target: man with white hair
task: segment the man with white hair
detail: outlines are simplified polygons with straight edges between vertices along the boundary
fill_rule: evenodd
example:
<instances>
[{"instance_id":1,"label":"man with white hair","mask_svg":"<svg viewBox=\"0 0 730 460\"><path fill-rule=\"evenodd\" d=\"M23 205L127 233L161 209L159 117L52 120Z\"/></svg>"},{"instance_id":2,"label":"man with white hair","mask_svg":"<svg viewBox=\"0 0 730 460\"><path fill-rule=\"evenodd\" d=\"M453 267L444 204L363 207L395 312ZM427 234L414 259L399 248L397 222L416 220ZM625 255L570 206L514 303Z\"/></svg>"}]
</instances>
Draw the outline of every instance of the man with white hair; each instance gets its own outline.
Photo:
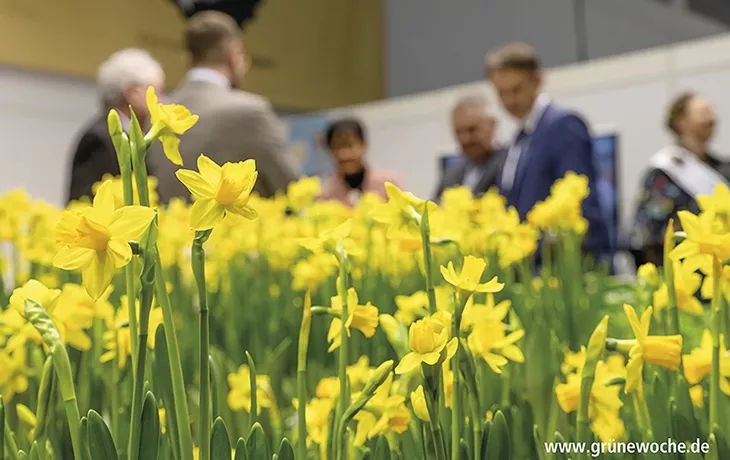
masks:
<instances>
[{"instance_id":1,"label":"man with white hair","mask_svg":"<svg viewBox=\"0 0 730 460\"><path fill-rule=\"evenodd\" d=\"M72 161L68 200L77 200L84 196L91 197L93 184L101 180L104 174L120 175L115 149L111 141L107 125L107 115L110 110L116 110L119 114L124 131L128 131L130 125L131 107L144 129L149 122L149 114L145 99L146 91L149 86L153 86L158 94L163 90L165 76L161 66L149 53L140 49L130 48L113 53L99 68L97 82L102 104L102 114L97 116L85 128L78 141Z\"/></svg>"},{"instance_id":2,"label":"man with white hair","mask_svg":"<svg viewBox=\"0 0 730 460\"><path fill-rule=\"evenodd\" d=\"M488 191L492 187L498 185L498 177L506 156L506 150L495 148L493 138L496 123L494 117L488 114L486 99L479 95L468 95L458 100L452 111L452 123L455 136L460 146L460 157L451 165L444 164L442 176L434 198L437 202L445 190L453 187L462 186L469 188L474 195L480 195Z\"/></svg>"}]
</instances>

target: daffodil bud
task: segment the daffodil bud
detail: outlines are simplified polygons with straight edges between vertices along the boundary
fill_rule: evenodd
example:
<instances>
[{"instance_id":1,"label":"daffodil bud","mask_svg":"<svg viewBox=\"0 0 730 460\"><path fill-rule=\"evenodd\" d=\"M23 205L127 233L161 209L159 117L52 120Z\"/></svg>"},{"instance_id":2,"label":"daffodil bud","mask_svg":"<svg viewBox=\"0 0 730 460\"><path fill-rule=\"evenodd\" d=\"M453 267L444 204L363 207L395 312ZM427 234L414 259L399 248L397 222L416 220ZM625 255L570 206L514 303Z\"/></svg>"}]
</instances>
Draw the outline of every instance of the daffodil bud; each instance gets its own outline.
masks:
<instances>
[{"instance_id":1,"label":"daffodil bud","mask_svg":"<svg viewBox=\"0 0 730 460\"><path fill-rule=\"evenodd\" d=\"M107 119L109 134L117 152L119 152L119 148L121 145L121 143L125 141L124 136L125 138L124 132L120 118L117 110L113 109L109 112Z\"/></svg>"},{"instance_id":2,"label":"daffodil bud","mask_svg":"<svg viewBox=\"0 0 730 460\"><path fill-rule=\"evenodd\" d=\"M597 362L602 354L605 348L607 336L607 330L609 318L607 314L597 326L591 336L587 347L586 364L587 366L589 362Z\"/></svg>"},{"instance_id":3,"label":"daffodil bud","mask_svg":"<svg viewBox=\"0 0 730 460\"><path fill-rule=\"evenodd\" d=\"M419 385L415 391L410 394L410 398L414 413L422 421L430 423L430 418L427 406L424 390L422 385Z\"/></svg>"},{"instance_id":4,"label":"daffodil bud","mask_svg":"<svg viewBox=\"0 0 730 460\"><path fill-rule=\"evenodd\" d=\"M659 284L657 268L653 263L645 263L638 268L637 272L637 276L640 280L644 280L652 286L656 286Z\"/></svg>"},{"instance_id":5,"label":"daffodil bud","mask_svg":"<svg viewBox=\"0 0 730 460\"><path fill-rule=\"evenodd\" d=\"M388 360L380 365L373 373L366 383L361 395L371 397L375 392L385 381L393 370L394 364L394 360Z\"/></svg>"}]
</instances>

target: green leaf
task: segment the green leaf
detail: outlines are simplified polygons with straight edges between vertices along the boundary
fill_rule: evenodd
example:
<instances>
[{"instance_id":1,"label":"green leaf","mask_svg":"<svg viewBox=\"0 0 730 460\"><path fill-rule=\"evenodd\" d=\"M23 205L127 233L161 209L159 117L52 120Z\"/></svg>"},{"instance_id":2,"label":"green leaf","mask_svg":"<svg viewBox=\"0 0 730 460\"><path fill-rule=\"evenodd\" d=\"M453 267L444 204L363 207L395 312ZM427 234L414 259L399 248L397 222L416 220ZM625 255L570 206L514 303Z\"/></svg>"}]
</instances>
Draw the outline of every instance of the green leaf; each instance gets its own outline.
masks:
<instances>
[{"instance_id":1,"label":"green leaf","mask_svg":"<svg viewBox=\"0 0 730 460\"><path fill-rule=\"evenodd\" d=\"M248 460L248 456L247 451L245 440L243 438L239 438L236 444L235 449L235 455L234 460Z\"/></svg>"},{"instance_id":2,"label":"green leaf","mask_svg":"<svg viewBox=\"0 0 730 460\"><path fill-rule=\"evenodd\" d=\"M461 459L468 460L472 460L470 454L471 450L467 442L464 438L461 438L459 443L460 457Z\"/></svg>"},{"instance_id":3,"label":"green leaf","mask_svg":"<svg viewBox=\"0 0 730 460\"><path fill-rule=\"evenodd\" d=\"M710 434L708 441L709 441L709 453L705 456L705 460L720 460L722 457L719 456L719 452L718 445L716 438L714 434Z\"/></svg>"},{"instance_id":4,"label":"green leaf","mask_svg":"<svg viewBox=\"0 0 730 460\"><path fill-rule=\"evenodd\" d=\"M39 446L37 441L33 441L30 452L30 460L43 460L43 459L40 455L41 448Z\"/></svg>"},{"instance_id":5,"label":"green leaf","mask_svg":"<svg viewBox=\"0 0 730 460\"><path fill-rule=\"evenodd\" d=\"M676 418L677 428L677 432L674 433L675 439L679 439L692 442L701 437L701 433L694 412L694 408L689 391L690 386L681 374L677 374L677 383L675 391L675 395L677 404L677 413L672 415Z\"/></svg>"},{"instance_id":6,"label":"green leaf","mask_svg":"<svg viewBox=\"0 0 730 460\"><path fill-rule=\"evenodd\" d=\"M19 450L17 454L17 460L30 460L30 459L26 453L22 450Z\"/></svg>"},{"instance_id":7,"label":"green leaf","mask_svg":"<svg viewBox=\"0 0 730 460\"><path fill-rule=\"evenodd\" d=\"M80 421L80 435L81 445L83 460L91 460L91 454L89 449L88 434L88 420L86 416L83 416Z\"/></svg>"},{"instance_id":8,"label":"green leaf","mask_svg":"<svg viewBox=\"0 0 730 460\"><path fill-rule=\"evenodd\" d=\"M730 447L727 442L727 438L724 433L724 430L717 425L712 426L712 434L715 436L717 445L716 448L719 458L724 460L726 459L730 459Z\"/></svg>"},{"instance_id":9,"label":"green leaf","mask_svg":"<svg viewBox=\"0 0 730 460\"><path fill-rule=\"evenodd\" d=\"M510 460L511 456L511 450L509 428L507 425L506 419L501 411L497 411L494 416L489 433L489 438L487 442L485 458L491 460Z\"/></svg>"},{"instance_id":10,"label":"green leaf","mask_svg":"<svg viewBox=\"0 0 730 460\"><path fill-rule=\"evenodd\" d=\"M554 440L555 443L566 443L565 439L561 433L556 431L555 433ZM553 455L552 459L555 460L568 460L568 458L565 454L561 453L557 453Z\"/></svg>"},{"instance_id":11,"label":"green leaf","mask_svg":"<svg viewBox=\"0 0 730 460\"><path fill-rule=\"evenodd\" d=\"M116 449L110 432L108 427L100 415L91 409L87 415L88 420L87 431L89 451L90 451L92 460L118 460Z\"/></svg>"},{"instance_id":12,"label":"green leaf","mask_svg":"<svg viewBox=\"0 0 730 460\"><path fill-rule=\"evenodd\" d=\"M535 422L541 431L541 436L545 438L548 434L545 430L547 429L552 401L554 400L553 385L556 375L557 365L554 361L554 354L552 350L552 342L549 330L545 320L541 318L533 321L532 327L525 340L524 350L525 358L524 371L526 386L526 398L530 403L533 409Z\"/></svg>"},{"instance_id":13,"label":"green leaf","mask_svg":"<svg viewBox=\"0 0 730 460\"><path fill-rule=\"evenodd\" d=\"M0 460L5 460L5 454L4 456L5 448L5 407L3 401L2 395L0 395Z\"/></svg>"},{"instance_id":14,"label":"green leaf","mask_svg":"<svg viewBox=\"0 0 730 460\"><path fill-rule=\"evenodd\" d=\"M381 435L377 437L376 442L374 453L374 458L380 460L390 460L390 448L388 443L386 437Z\"/></svg>"},{"instance_id":15,"label":"green leaf","mask_svg":"<svg viewBox=\"0 0 730 460\"><path fill-rule=\"evenodd\" d=\"M646 398L650 416L653 435L655 440L665 440L670 438L672 433L670 420L667 405L668 398L669 396L665 382L659 373L655 373L652 381L651 390Z\"/></svg>"},{"instance_id":16,"label":"green leaf","mask_svg":"<svg viewBox=\"0 0 730 460\"><path fill-rule=\"evenodd\" d=\"M176 420L177 420L174 399L166 339L166 333L164 325L160 324L155 333L156 341L156 345L154 353L155 357L154 361L155 367L155 381L156 389L163 402L162 406L166 409L166 421L167 433L169 436L171 449L174 453L173 458L177 459L181 458L180 453L179 435Z\"/></svg>"},{"instance_id":17,"label":"green leaf","mask_svg":"<svg viewBox=\"0 0 730 460\"><path fill-rule=\"evenodd\" d=\"M213 424L213 427L211 435L211 460L231 460L231 445L228 430L225 423L222 418L218 417Z\"/></svg>"},{"instance_id":18,"label":"green leaf","mask_svg":"<svg viewBox=\"0 0 730 460\"><path fill-rule=\"evenodd\" d=\"M257 398L257 385L256 370L255 363L248 351L244 352L246 354L248 366L250 371L249 375L250 379L250 397L251 401L249 413L252 421L256 422L257 417L258 413Z\"/></svg>"},{"instance_id":19,"label":"green leaf","mask_svg":"<svg viewBox=\"0 0 730 460\"><path fill-rule=\"evenodd\" d=\"M538 460L547 460L547 455L544 448L544 444L539 432L537 425L533 425L533 441L536 448L537 453L538 457Z\"/></svg>"},{"instance_id":20,"label":"green leaf","mask_svg":"<svg viewBox=\"0 0 730 460\"><path fill-rule=\"evenodd\" d=\"M246 442L246 448L249 460L269 460L270 456L266 442L266 437L262 426L257 422L252 427L248 438Z\"/></svg>"},{"instance_id":21,"label":"green leaf","mask_svg":"<svg viewBox=\"0 0 730 460\"><path fill-rule=\"evenodd\" d=\"M141 431L140 442L139 459L157 459L158 455L160 432L160 427L159 414L156 400L153 394L148 391L144 400L140 427Z\"/></svg>"},{"instance_id":22,"label":"green leaf","mask_svg":"<svg viewBox=\"0 0 730 460\"><path fill-rule=\"evenodd\" d=\"M44 436L45 429L49 411L53 401L53 396L52 391L55 374L53 367L52 357L48 356L44 364L38 391L36 418L36 425L31 435L33 439L38 439Z\"/></svg>"},{"instance_id":23,"label":"green leaf","mask_svg":"<svg viewBox=\"0 0 730 460\"><path fill-rule=\"evenodd\" d=\"M278 454L278 460L294 460L295 458L294 451L290 442L287 438L283 438L279 448Z\"/></svg>"}]
</instances>

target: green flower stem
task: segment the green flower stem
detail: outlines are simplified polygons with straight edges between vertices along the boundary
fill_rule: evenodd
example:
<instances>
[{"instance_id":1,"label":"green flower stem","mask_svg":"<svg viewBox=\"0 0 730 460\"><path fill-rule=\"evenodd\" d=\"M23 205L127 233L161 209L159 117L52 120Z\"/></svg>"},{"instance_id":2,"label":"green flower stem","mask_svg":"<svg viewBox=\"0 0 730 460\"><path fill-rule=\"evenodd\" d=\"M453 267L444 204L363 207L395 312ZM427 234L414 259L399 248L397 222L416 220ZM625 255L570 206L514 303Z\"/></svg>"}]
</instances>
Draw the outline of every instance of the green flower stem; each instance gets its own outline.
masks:
<instances>
[{"instance_id":1,"label":"green flower stem","mask_svg":"<svg viewBox=\"0 0 730 460\"><path fill-rule=\"evenodd\" d=\"M4 406L2 395L0 395L0 460L4 460L5 447L7 447L10 460L16 460L17 458L18 447L13 435L5 419L6 409Z\"/></svg>"},{"instance_id":2,"label":"green flower stem","mask_svg":"<svg viewBox=\"0 0 730 460\"><path fill-rule=\"evenodd\" d=\"M134 204L132 162L131 148L129 139L123 130L119 116L116 110L110 110L108 117L108 126L111 139L116 151L120 172L125 206L129 206ZM131 337L136 338L138 334L136 307L135 267L135 258L125 268L125 277L126 291L128 302L129 327ZM133 372L136 372L137 367L136 363L137 359L137 344L135 340L131 340L131 359Z\"/></svg>"},{"instance_id":3,"label":"green flower stem","mask_svg":"<svg viewBox=\"0 0 730 460\"><path fill-rule=\"evenodd\" d=\"M590 443L592 440L589 415L590 398L595 377L597 364L603 355L606 345L606 336L608 324L608 316L605 316L594 330L589 340L586 350L586 360L581 374L580 397L576 422L576 441L579 443ZM581 454L576 458L579 460L587 458L586 454Z\"/></svg>"},{"instance_id":4,"label":"green flower stem","mask_svg":"<svg viewBox=\"0 0 730 460\"><path fill-rule=\"evenodd\" d=\"M211 430L210 407L210 398L209 335L209 314L207 296L207 290L205 278L205 252L203 246L213 230L197 231L194 238L191 251L193 273L197 285L199 298L199 333L200 393L200 402L199 440L198 440L200 460L208 460L210 456L210 434ZM256 394L254 387L251 394Z\"/></svg>"},{"instance_id":5,"label":"green flower stem","mask_svg":"<svg viewBox=\"0 0 730 460\"><path fill-rule=\"evenodd\" d=\"M653 435L651 429L651 424L649 412L644 393L643 384L638 386L636 390L632 394L632 398L638 426L645 442L649 442L652 441Z\"/></svg>"},{"instance_id":6,"label":"green flower stem","mask_svg":"<svg viewBox=\"0 0 730 460\"><path fill-rule=\"evenodd\" d=\"M666 332L667 335L672 335L679 334L679 318L674 280L673 261L669 258L669 254L674 246L674 239L668 236L665 241L663 260L664 279L667 287L668 301L666 309L669 328ZM671 234L671 230L668 230L667 234ZM683 371L680 367L680 373Z\"/></svg>"},{"instance_id":7,"label":"green flower stem","mask_svg":"<svg viewBox=\"0 0 730 460\"><path fill-rule=\"evenodd\" d=\"M428 384L428 379L424 379L424 394L430 419L429 425L433 436L436 458L438 460L447 460L447 455L439 419L439 415L438 406L433 396L435 392Z\"/></svg>"},{"instance_id":8,"label":"green flower stem","mask_svg":"<svg viewBox=\"0 0 730 460\"><path fill-rule=\"evenodd\" d=\"M425 203L422 217L418 220L422 241L424 261L424 265L426 284L426 289L429 301L429 311L432 314L437 312L437 307L433 280L432 257L430 242L430 231L428 207Z\"/></svg>"},{"instance_id":9,"label":"green flower stem","mask_svg":"<svg viewBox=\"0 0 730 460\"><path fill-rule=\"evenodd\" d=\"M709 426L712 427L718 423L718 415L720 388L720 334L722 310L721 274L722 268L720 262L716 256L713 256L713 295L711 305L711 323L712 345L712 364L710 390L710 401Z\"/></svg>"},{"instance_id":10,"label":"green flower stem","mask_svg":"<svg viewBox=\"0 0 730 460\"><path fill-rule=\"evenodd\" d=\"M166 287L159 253L156 246L153 253L154 261L154 280L156 297L162 309L163 317L163 323L165 327L168 356L170 367L173 392L173 402L175 409L181 456L181 460L192 460L193 445L189 422L189 414L179 349L172 309Z\"/></svg>"},{"instance_id":11,"label":"green flower stem","mask_svg":"<svg viewBox=\"0 0 730 460\"><path fill-rule=\"evenodd\" d=\"M349 342L348 331L346 325L349 314L347 298L348 294L348 259L346 251L344 249L344 244L341 240L338 247L340 293L342 307L341 328L341 344L339 352L338 373L340 388L340 401L336 419L336 423L343 423L346 408L349 403L347 367L348 362ZM343 460L347 460L347 450L343 449L341 457ZM338 428L344 432L345 427L339 426Z\"/></svg>"},{"instance_id":12,"label":"green flower stem","mask_svg":"<svg viewBox=\"0 0 730 460\"><path fill-rule=\"evenodd\" d=\"M475 388L469 391L469 397L471 410L473 437L473 459L479 459L481 454L481 420L482 416L479 411L479 403Z\"/></svg>"},{"instance_id":13,"label":"green flower stem","mask_svg":"<svg viewBox=\"0 0 730 460\"><path fill-rule=\"evenodd\" d=\"M298 403L297 412L298 416L297 423L297 445L298 459L306 460L307 451L306 440L307 436L306 423L306 415L307 393L306 389L307 375L307 354L311 325L311 301L310 294L308 291L304 301L302 319L300 329L298 348L297 371L297 393Z\"/></svg>"},{"instance_id":14,"label":"green flower stem","mask_svg":"<svg viewBox=\"0 0 730 460\"><path fill-rule=\"evenodd\" d=\"M120 399L121 383L119 377L118 357L121 352L118 341L115 334L116 357L111 362L112 367L111 384L109 390L111 394L112 427L113 437L116 445L121 445L121 427L122 423L121 416L121 404Z\"/></svg>"},{"instance_id":15,"label":"green flower stem","mask_svg":"<svg viewBox=\"0 0 730 460\"><path fill-rule=\"evenodd\" d=\"M142 433L142 415L144 392L145 376L149 323L149 318L154 290L153 283L153 271L147 263L143 274L141 299L140 306L140 317L138 337L138 357L137 362L138 368L134 375L134 382L128 448L129 460L137 460L140 449L140 441Z\"/></svg>"},{"instance_id":16,"label":"green flower stem","mask_svg":"<svg viewBox=\"0 0 730 460\"><path fill-rule=\"evenodd\" d=\"M25 315L28 320L39 332L50 351L57 377L70 432L75 460L83 459L80 434L80 415L77 402L71 364L65 347L55 326L42 305L30 299L25 299Z\"/></svg>"},{"instance_id":17,"label":"green flower stem","mask_svg":"<svg viewBox=\"0 0 730 460\"><path fill-rule=\"evenodd\" d=\"M453 373L452 402L451 414L452 418L451 423L451 460L457 460L460 458L460 447L459 443L461 435L463 419L461 407L461 399L460 395L461 385L461 378L460 361L461 357L460 326L463 309L470 295L464 292L459 292L454 303L454 313L452 321L452 336L457 338L459 346L457 346L456 352L451 361L451 366Z\"/></svg>"}]
</instances>

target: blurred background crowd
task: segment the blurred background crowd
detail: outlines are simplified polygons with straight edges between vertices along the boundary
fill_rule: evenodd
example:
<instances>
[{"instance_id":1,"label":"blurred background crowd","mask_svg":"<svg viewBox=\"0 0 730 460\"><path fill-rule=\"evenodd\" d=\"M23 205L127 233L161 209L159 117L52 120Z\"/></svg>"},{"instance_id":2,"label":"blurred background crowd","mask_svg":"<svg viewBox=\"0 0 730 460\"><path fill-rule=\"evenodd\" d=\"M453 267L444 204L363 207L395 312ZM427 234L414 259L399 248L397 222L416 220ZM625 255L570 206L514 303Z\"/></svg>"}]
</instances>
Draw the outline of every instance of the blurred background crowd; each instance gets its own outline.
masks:
<instances>
[{"instance_id":1,"label":"blurred background crowd","mask_svg":"<svg viewBox=\"0 0 730 460\"><path fill-rule=\"evenodd\" d=\"M364 193L372 192L386 198L386 181L437 203L445 190L462 185L478 196L496 188L524 219L530 208L547 197L554 182L570 171L587 176L590 192L582 207L588 226L584 250L600 259L622 257L623 264L661 263L663 230L679 209L697 210L696 196L712 194L718 184L730 185L730 168L724 154L730 147L717 122L730 107L724 88L730 68L730 6L711 0L550 0L459 0L452 2L413 0L213 1L191 0L74 0L62 6L21 0L0 3L0 128L3 140L0 193L19 186L57 206L88 197L103 176L120 174L106 123L107 112L117 110L126 131L133 111L143 127L150 122L145 95L151 85L164 103L181 103L200 116L200 122L181 137L180 149L184 165L192 167L201 152L220 163L255 158L259 174L255 190L264 197L274 196L302 176L321 177L321 197L354 206ZM160 202L191 197L174 176L176 168L159 152L150 152L148 169L156 178Z\"/></svg>"}]
</instances>

